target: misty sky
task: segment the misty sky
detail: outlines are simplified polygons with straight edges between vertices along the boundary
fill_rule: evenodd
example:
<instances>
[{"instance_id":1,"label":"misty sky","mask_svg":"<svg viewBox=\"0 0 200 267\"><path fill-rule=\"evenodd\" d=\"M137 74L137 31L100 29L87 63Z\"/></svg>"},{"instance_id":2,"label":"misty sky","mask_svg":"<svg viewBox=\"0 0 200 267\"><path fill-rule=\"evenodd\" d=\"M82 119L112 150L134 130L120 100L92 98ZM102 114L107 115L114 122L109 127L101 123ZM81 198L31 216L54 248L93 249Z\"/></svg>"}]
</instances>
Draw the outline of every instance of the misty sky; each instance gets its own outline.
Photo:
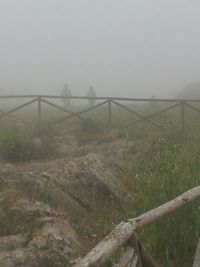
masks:
<instances>
[{"instance_id":1,"label":"misty sky","mask_svg":"<svg viewBox=\"0 0 200 267\"><path fill-rule=\"evenodd\" d=\"M73 95L85 95L89 85L95 86L98 96L117 96L138 97L142 96L149 97L153 95L168 97L173 92L177 91L187 83L200 81L200 0L195 0L0 0L0 94L11 93L40 93L59 94L64 83L68 83Z\"/></svg>"}]
</instances>

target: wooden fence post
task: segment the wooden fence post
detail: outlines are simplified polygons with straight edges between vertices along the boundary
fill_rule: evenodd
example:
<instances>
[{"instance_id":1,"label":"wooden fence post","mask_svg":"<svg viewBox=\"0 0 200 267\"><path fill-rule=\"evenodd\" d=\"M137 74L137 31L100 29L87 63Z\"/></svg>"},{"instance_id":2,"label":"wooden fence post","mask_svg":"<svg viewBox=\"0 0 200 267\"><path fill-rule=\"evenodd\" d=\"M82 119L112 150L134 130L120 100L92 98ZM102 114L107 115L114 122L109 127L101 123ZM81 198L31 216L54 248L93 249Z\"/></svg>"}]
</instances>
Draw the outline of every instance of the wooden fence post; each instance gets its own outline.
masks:
<instances>
[{"instance_id":1,"label":"wooden fence post","mask_svg":"<svg viewBox=\"0 0 200 267\"><path fill-rule=\"evenodd\" d=\"M108 126L111 127L112 125L112 110L111 106L112 100L109 100L108 103Z\"/></svg>"},{"instance_id":2,"label":"wooden fence post","mask_svg":"<svg viewBox=\"0 0 200 267\"><path fill-rule=\"evenodd\" d=\"M42 116L41 104L42 100L41 96L38 96L38 122L39 132L41 132L41 128Z\"/></svg>"},{"instance_id":3,"label":"wooden fence post","mask_svg":"<svg viewBox=\"0 0 200 267\"><path fill-rule=\"evenodd\" d=\"M185 106L183 100L181 103L181 117L182 131L185 132Z\"/></svg>"}]
</instances>

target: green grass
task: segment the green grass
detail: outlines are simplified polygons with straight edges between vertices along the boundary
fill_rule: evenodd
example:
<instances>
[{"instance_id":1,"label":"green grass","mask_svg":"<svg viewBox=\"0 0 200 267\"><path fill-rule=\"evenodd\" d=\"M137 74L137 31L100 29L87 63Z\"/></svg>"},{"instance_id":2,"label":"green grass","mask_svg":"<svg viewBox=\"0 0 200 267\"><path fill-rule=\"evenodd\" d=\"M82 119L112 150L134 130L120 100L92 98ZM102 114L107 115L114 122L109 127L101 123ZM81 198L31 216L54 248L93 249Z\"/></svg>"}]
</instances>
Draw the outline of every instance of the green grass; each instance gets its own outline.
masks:
<instances>
[{"instance_id":1,"label":"green grass","mask_svg":"<svg viewBox=\"0 0 200 267\"><path fill-rule=\"evenodd\" d=\"M200 166L199 162L200 158L200 135L184 135L175 133L165 137L165 141L161 147L154 143L144 156L143 161L137 161L130 163L124 164L124 170L126 170L126 184L131 192L135 195L135 200L132 206L127 207L126 215L113 209L109 212L109 217L104 216L100 217L90 218L95 222L88 227L90 232L95 234L95 242L101 240L114 226L118 222L127 216L131 218L141 214L170 200L178 195L200 183ZM168 267L182 266L187 267L192 266L193 258L199 238L200 229L199 224L200 222L199 201L195 202L167 217L163 219L144 230L139 233L139 238L142 243L163 266ZM111 261L104 266L111 266L110 263L118 256L118 252ZM100 224L100 227L95 227Z\"/></svg>"},{"instance_id":2,"label":"green grass","mask_svg":"<svg viewBox=\"0 0 200 267\"><path fill-rule=\"evenodd\" d=\"M135 202L126 209L125 214L113 209L109 214L110 216L96 214L91 220L91 224L85 226L87 233L93 233L89 239L94 244L107 235L116 224L127 217L134 217L141 214L166 202L200 183L200 121L196 113L187 111L186 116L186 130L184 134L181 128L180 111L176 109L160 116L156 120L164 125L165 129L160 129L153 126L148 123L144 123L136 126L124 127L125 123L125 118L122 123L119 119L115 126L121 133L125 137L133 141L140 140L144 141L142 145L133 150L133 161L124 162L124 170L126 174L126 178L125 183L131 192L135 197ZM161 264L162 266L169 267L181 266L186 267L192 266L193 259L197 245L200 233L199 222L200 224L199 200L195 202L156 223L139 233L139 239L144 245ZM138 149L144 150L141 157L135 159L134 155ZM149 145L147 149L144 149L146 144ZM96 225L102 225L97 228ZM98 224L99 220L102 223ZM109 263L105 266L110 266Z\"/></svg>"},{"instance_id":3,"label":"green grass","mask_svg":"<svg viewBox=\"0 0 200 267\"><path fill-rule=\"evenodd\" d=\"M175 133L165 137L165 143L157 149L156 144L152 144L152 148L148 154L144 157L143 161L133 163L126 165L126 169L128 178L128 186L135 195L135 201L133 209L138 215L172 199L176 196L193 187L200 184L200 134L194 133L184 135ZM140 239L149 250L162 264L162 266L171 267L180 266L187 267L192 266L193 257L197 246L200 230L200 217L199 206L200 202L197 201L171 215L154 224L140 233ZM130 210L130 216L132 215Z\"/></svg>"},{"instance_id":4,"label":"green grass","mask_svg":"<svg viewBox=\"0 0 200 267\"><path fill-rule=\"evenodd\" d=\"M181 131L180 109L176 109L161 115L154 120L163 125L165 129L160 129L153 126L146 122L141 124L124 127L133 118L116 106L112 108L113 116L112 120L113 126L119 133L119 135L113 134L112 130L104 129L108 126L107 107L102 107L97 110L84 115L85 121L77 127L73 120L64 122L53 129L58 132L67 129L69 132L75 125L76 129L76 134L80 140L94 141L101 142L112 141L119 136L134 141L142 140L139 146L129 149L132 154L132 160L125 162L123 168L126 175L124 182L135 197L135 201L124 211L118 206L117 202L109 203L110 211L105 207L101 207L93 214L82 221L77 230L84 241L86 249L90 248L108 234L120 221L129 217L134 217L160 205L200 183L200 121L197 114L186 109L186 131L184 135ZM199 200L163 219L144 230L139 233L139 239L152 254L156 258L160 261L161 265L165 267L173 267L178 266L187 267L192 266L193 259L198 241L200 230L200 221ZM4 159L13 160L13 159L22 160L29 157L26 153L30 153L30 141L33 136L37 136L42 133L43 136L49 136L49 141L55 132L50 128L44 127L40 133L31 126L33 128L19 129L3 127L0 131L0 154ZM164 106L132 105L128 106L143 114L153 113L160 108L164 108ZM45 110L46 114L43 114L43 122L50 124L57 119L61 118L61 113L51 110ZM34 117L34 124L36 124L37 118L36 114L29 114ZM3 210L7 210L6 202L2 202ZM138 158L134 155L141 151L141 156ZM48 198L48 194L41 197ZM48 141L46 145L48 149Z\"/></svg>"},{"instance_id":5,"label":"green grass","mask_svg":"<svg viewBox=\"0 0 200 267\"><path fill-rule=\"evenodd\" d=\"M121 211L115 207L109 211L95 214L85 224L81 225L81 229L85 229L81 234L85 239L86 244L91 247L105 236L122 220L137 216L168 201L189 189L200 184L200 136L199 131L184 135L179 132L175 131L172 133L165 135L162 144L153 142L148 149L143 155L143 159L140 159L129 162L124 162L124 169L126 176L125 183L131 192L135 197L135 201L125 211ZM200 231L200 214L199 207L200 201L196 201L157 222L139 233L139 239L142 243L157 260L165 267L171 267L180 266L187 267L192 266L193 259L198 242ZM113 261L120 255L118 251L109 262L104 266L112 266Z\"/></svg>"}]
</instances>

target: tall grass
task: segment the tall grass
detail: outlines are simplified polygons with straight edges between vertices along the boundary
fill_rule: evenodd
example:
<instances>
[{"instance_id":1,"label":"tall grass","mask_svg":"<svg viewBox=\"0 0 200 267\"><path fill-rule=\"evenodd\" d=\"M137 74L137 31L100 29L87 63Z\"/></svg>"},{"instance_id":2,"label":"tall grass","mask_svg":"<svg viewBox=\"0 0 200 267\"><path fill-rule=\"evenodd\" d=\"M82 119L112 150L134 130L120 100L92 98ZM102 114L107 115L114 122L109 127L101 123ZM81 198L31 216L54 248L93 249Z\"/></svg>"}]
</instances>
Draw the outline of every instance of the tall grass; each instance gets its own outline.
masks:
<instances>
[{"instance_id":1,"label":"tall grass","mask_svg":"<svg viewBox=\"0 0 200 267\"><path fill-rule=\"evenodd\" d=\"M157 121L163 124L165 128L163 129L156 128L148 123L144 123L136 126L124 127L125 119L122 125L120 121L116 122L116 126L123 134L123 136L134 142L136 140L143 140L137 148L133 150L133 158L127 162L124 162L125 182L131 193L135 196L134 204L129 206L123 214L115 210L109 211L114 219L113 224L109 217L105 216L101 217L97 214L91 220L89 227L86 226L86 232L93 233L95 237L90 237L96 242L112 229L113 225L128 217L134 217L160 205L170 200L178 195L200 183L200 129L198 119L195 113L188 112L186 118L186 132L182 133L180 115L179 110L175 110L159 117ZM141 241L158 261L165 267L171 267L180 266L187 267L192 266L193 259L200 234L200 229L199 225L200 221L199 201L197 201L180 210L168 217L156 223L139 233L139 238ZM138 158L134 156L138 149L144 150L141 157ZM149 145L148 149L144 149L145 145Z\"/></svg>"},{"instance_id":2,"label":"tall grass","mask_svg":"<svg viewBox=\"0 0 200 267\"><path fill-rule=\"evenodd\" d=\"M135 196L134 210L133 215L140 214L168 201L192 187L200 184L200 134L194 133L184 135L176 133L172 133L166 137L164 144L160 147L156 147L156 144L152 144L152 148L148 154L140 162L136 162L126 165L126 169L128 178L128 185L131 191ZM156 223L152 226L146 229L140 233L140 238L146 247L159 259L163 266L170 267L180 266L187 267L192 266L192 263L198 241L200 230L199 224L200 222L199 201L196 202L168 217ZM130 210L130 216L132 215Z\"/></svg>"}]
</instances>

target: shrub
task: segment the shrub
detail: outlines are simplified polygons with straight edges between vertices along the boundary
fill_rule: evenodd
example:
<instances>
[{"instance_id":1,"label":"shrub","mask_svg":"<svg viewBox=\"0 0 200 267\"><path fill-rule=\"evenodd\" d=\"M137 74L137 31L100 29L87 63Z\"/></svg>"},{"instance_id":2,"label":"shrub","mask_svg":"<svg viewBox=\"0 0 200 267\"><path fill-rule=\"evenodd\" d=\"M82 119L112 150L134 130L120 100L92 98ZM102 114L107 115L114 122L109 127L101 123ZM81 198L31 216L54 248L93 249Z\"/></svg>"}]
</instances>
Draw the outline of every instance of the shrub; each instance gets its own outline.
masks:
<instances>
[{"instance_id":1,"label":"shrub","mask_svg":"<svg viewBox=\"0 0 200 267\"><path fill-rule=\"evenodd\" d=\"M80 129L81 133L86 134L94 134L102 132L102 127L97 123L93 120L89 118L82 120L80 124Z\"/></svg>"},{"instance_id":2,"label":"shrub","mask_svg":"<svg viewBox=\"0 0 200 267\"><path fill-rule=\"evenodd\" d=\"M7 160L14 161L28 159L31 157L32 145L32 138L31 134L27 131L26 132L20 128L14 127L10 127L5 129L0 132L0 153L2 157L3 158Z\"/></svg>"},{"instance_id":3,"label":"shrub","mask_svg":"<svg viewBox=\"0 0 200 267\"><path fill-rule=\"evenodd\" d=\"M34 140L35 135L34 135L37 130L24 128L24 127L11 126L4 129L1 129L0 134L0 154L2 158L8 161L21 161L33 159L44 158L49 157L53 152L53 148L51 144L51 140L52 138L50 129L49 132L46 128L41 132L41 136L37 139L41 139L41 145L36 148L33 140Z\"/></svg>"}]
</instances>

